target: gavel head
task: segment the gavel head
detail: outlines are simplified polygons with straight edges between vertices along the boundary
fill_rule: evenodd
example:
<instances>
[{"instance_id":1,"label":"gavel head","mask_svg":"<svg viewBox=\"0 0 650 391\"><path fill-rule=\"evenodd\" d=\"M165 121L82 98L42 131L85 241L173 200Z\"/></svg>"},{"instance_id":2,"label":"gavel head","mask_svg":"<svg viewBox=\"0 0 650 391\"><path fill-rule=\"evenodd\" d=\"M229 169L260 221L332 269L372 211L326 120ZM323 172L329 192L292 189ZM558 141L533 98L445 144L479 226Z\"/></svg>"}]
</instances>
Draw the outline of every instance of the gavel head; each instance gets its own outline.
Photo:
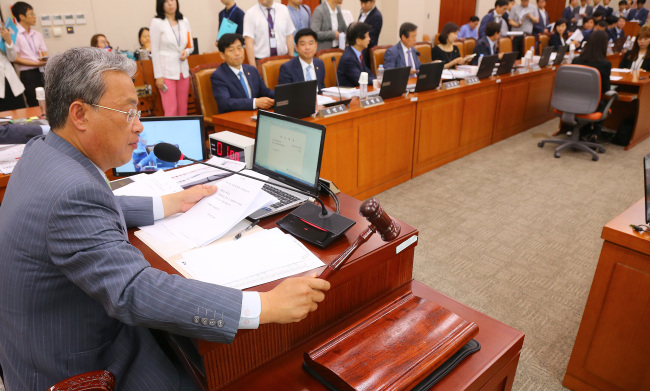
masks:
<instances>
[{"instance_id":1,"label":"gavel head","mask_svg":"<svg viewBox=\"0 0 650 391\"><path fill-rule=\"evenodd\" d=\"M384 241L388 242L394 239L399 235L401 228L383 209L380 205L377 199L372 198L362 202L360 209L360 214L366 218L374 227Z\"/></svg>"}]
</instances>

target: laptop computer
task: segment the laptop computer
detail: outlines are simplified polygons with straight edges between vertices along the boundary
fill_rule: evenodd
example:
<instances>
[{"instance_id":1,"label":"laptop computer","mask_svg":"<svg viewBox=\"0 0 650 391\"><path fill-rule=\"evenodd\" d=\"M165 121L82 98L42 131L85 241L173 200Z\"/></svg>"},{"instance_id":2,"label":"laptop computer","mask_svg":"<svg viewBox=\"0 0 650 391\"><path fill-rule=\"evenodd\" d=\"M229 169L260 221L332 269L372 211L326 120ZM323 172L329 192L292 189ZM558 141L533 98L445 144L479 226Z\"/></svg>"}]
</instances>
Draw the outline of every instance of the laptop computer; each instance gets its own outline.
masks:
<instances>
[{"instance_id":1,"label":"laptop computer","mask_svg":"<svg viewBox=\"0 0 650 391\"><path fill-rule=\"evenodd\" d=\"M549 63L550 57L553 51L553 47L552 46L548 46L543 49L543 50L541 54L540 59L537 65L541 68L545 67L550 64Z\"/></svg>"},{"instance_id":2,"label":"laptop computer","mask_svg":"<svg viewBox=\"0 0 650 391\"><path fill-rule=\"evenodd\" d=\"M435 89L439 87L443 70L444 70L444 62L433 62L431 63L426 63L421 65L419 71L417 75L417 81L415 86L407 88L411 91L417 92L421 92Z\"/></svg>"},{"instance_id":3,"label":"laptop computer","mask_svg":"<svg viewBox=\"0 0 650 391\"><path fill-rule=\"evenodd\" d=\"M484 79L492 76L494 69L494 67L498 59L498 55L494 54L496 55L484 56L480 58L480 64L478 69L477 74L478 79Z\"/></svg>"},{"instance_id":4,"label":"laptop computer","mask_svg":"<svg viewBox=\"0 0 650 391\"><path fill-rule=\"evenodd\" d=\"M398 67L400 68L385 69L380 90L378 95L385 100L402 95L406 90L411 68L409 67Z\"/></svg>"},{"instance_id":5,"label":"laptop computer","mask_svg":"<svg viewBox=\"0 0 650 391\"><path fill-rule=\"evenodd\" d=\"M252 170L269 177L269 181L298 189L316 197L318 194L320 170L325 138L325 126L262 110L258 110L254 153ZM300 205L310 198L306 195L268 184L264 184L263 190L277 198L279 202L268 207L260 209L248 217L252 219L260 219Z\"/></svg>"},{"instance_id":6,"label":"laptop computer","mask_svg":"<svg viewBox=\"0 0 650 391\"><path fill-rule=\"evenodd\" d=\"M131 160L123 165L113 169L113 176L127 176L145 172L154 172L160 169L168 169L194 163L188 160L182 160L176 163L165 162L156 158L152 151L155 145L161 142L169 143L175 145L185 154L195 159L207 159L207 150L205 146L205 135L203 127L203 116L184 116L182 117L141 117L140 121L144 128L139 137L138 148L133 151Z\"/></svg>"},{"instance_id":7,"label":"laptop computer","mask_svg":"<svg viewBox=\"0 0 650 391\"><path fill-rule=\"evenodd\" d=\"M296 118L305 118L311 116L315 111L317 95L317 80L306 81L286 84L276 86L275 91L274 110L276 113Z\"/></svg>"},{"instance_id":8,"label":"laptop computer","mask_svg":"<svg viewBox=\"0 0 650 391\"><path fill-rule=\"evenodd\" d=\"M511 72L518 55L518 52L510 52L508 53L504 53L499 63L499 65L496 71L496 75L501 75L506 74Z\"/></svg>"},{"instance_id":9,"label":"laptop computer","mask_svg":"<svg viewBox=\"0 0 650 391\"><path fill-rule=\"evenodd\" d=\"M565 54L566 54L569 49L569 45L564 45L559 47L552 65L559 65L563 62Z\"/></svg>"}]
</instances>

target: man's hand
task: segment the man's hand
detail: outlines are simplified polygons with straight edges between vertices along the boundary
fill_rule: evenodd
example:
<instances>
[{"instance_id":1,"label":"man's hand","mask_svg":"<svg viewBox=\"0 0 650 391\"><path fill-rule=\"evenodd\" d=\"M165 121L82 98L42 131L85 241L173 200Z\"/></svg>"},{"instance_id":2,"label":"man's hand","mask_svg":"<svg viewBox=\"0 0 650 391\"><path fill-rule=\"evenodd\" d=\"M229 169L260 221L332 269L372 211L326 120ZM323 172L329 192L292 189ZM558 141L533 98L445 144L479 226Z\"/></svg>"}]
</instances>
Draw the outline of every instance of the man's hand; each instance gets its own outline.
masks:
<instances>
[{"instance_id":1,"label":"man's hand","mask_svg":"<svg viewBox=\"0 0 650 391\"><path fill-rule=\"evenodd\" d=\"M215 194L217 190L217 186L205 185L198 185L189 189L179 192L163 196L162 199L165 217L181 212L185 212L188 210L198 202L205 197Z\"/></svg>"},{"instance_id":2,"label":"man's hand","mask_svg":"<svg viewBox=\"0 0 650 391\"><path fill-rule=\"evenodd\" d=\"M255 104L257 108L266 109L268 109L272 107L274 103L274 100L270 98L266 97L255 98Z\"/></svg>"},{"instance_id":3,"label":"man's hand","mask_svg":"<svg viewBox=\"0 0 650 391\"><path fill-rule=\"evenodd\" d=\"M299 277L286 279L272 290L268 292L260 292L261 305L260 324L271 323L287 323L298 322L306 317L311 312L315 311L318 307L317 303L321 302L325 299L324 291L330 290L330 284L328 281L316 278L316 274L309 277Z\"/></svg>"},{"instance_id":4,"label":"man's hand","mask_svg":"<svg viewBox=\"0 0 650 391\"><path fill-rule=\"evenodd\" d=\"M2 38L6 43L10 45L12 43L11 34L10 30L6 29L0 22L0 34Z\"/></svg>"}]
</instances>

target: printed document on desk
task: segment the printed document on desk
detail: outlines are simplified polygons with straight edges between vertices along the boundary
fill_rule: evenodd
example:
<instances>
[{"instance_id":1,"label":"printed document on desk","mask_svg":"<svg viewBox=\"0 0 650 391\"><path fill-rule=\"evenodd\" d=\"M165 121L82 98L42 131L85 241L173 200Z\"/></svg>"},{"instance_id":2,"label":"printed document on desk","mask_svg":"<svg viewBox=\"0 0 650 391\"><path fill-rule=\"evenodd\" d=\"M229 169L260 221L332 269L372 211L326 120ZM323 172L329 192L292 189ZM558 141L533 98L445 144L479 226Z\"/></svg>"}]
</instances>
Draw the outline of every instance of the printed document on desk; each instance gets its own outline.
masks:
<instances>
[{"instance_id":1,"label":"printed document on desk","mask_svg":"<svg viewBox=\"0 0 650 391\"><path fill-rule=\"evenodd\" d=\"M3 145L0 151L0 173L5 174L11 174L20 157L22 156L26 144L17 144L15 145Z\"/></svg>"},{"instance_id":2,"label":"printed document on desk","mask_svg":"<svg viewBox=\"0 0 650 391\"><path fill-rule=\"evenodd\" d=\"M360 92L358 88L344 87L340 87L340 96L344 99L348 99L359 96ZM333 97L338 98L339 96L339 89L336 87L327 87L322 90L323 94L324 95Z\"/></svg>"},{"instance_id":3,"label":"printed document on desk","mask_svg":"<svg viewBox=\"0 0 650 391\"><path fill-rule=\"evenodd\" d=\"M195 184L221 179L231 175L229 172L201 164L192 164L173 170L168 171L168 175L177 183L182 187L185 188ZM241 162L217 157L213 157L207 161L207 163L233 171L238 172L245 168L245 162Z\"/></svg>"},{"instance_id":4,"label":"printed document on desk","mask_svg":"<svg viewBox=\"0 0 650 391\"><path fill-rule=\"evenodd\" d=\"M299 241L290 235L282 233L278 227L267 230L263 230L235 241L231 241L190 251L183 254L183 259L178 261L194 279L237 289L244 289L301 273L323 266L323 262L312 253Z\"/></svg>"},{"instance_id":5,"label":"printed document on desk","mask_svg":"<svg viewBox=\"0 0 650 391\"><path fill-rule=\"evenodd\" d=\"M142 173L129 177L133 182L128 184L113 191L116 196L134 196L157 197L182 191L182 187L175 182L165 171L160 170L152 174L146 174Z\"/></svg>"}]
</instances>

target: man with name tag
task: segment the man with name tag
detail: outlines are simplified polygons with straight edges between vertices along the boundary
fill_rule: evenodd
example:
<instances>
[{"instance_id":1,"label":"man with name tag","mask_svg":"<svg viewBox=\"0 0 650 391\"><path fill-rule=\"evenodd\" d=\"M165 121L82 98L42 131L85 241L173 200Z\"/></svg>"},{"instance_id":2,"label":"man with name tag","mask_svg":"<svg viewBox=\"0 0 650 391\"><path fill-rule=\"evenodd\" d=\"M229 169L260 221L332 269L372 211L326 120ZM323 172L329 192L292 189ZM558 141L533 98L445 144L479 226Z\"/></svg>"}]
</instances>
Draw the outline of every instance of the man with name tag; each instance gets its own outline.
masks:
<instances>
[{"instance_id":1,"label":"man with name tag","mask_svg":"<svg viewBox=\"0 0 650 391\"><path fill-rule=\"evenodd\" d=\"M500 34L505 36L509 30L508 26L508 22L504 18L504 14L508 8L509 4L508 0L496 0L494 10L486 15L481 21L479 28L479 39L486 36L486 28L489 23L495 22L499 24L500 28Z\"/></svg>"},{"instance_id":2,"label":"man with name tag","mask_svg":"<svg viewBox=\"0 0 650 391\"><path fill-rule=\"evenodd\" d=\"M337 72L339 82L342 87L359 87L359 77L362 72L368 72L368 84L371 85L375 77L370 69L366 64L364 60L364 50L368 47L370 40L369 34L371 27L368 23L356 22L349 26L346 37L348 45L345 49L339 61Z\"/></svg>"},{"instance_id":3,"label":"man with name tag","mask_svg":"<svg viewBox=\"0 0 650 391\"><path fill-rule=\"evenodd\" d=\"M287 6L279 3L275 3L274 0L259 0L257 4L247 10L245 15L244 22L243 36L245 37L246 54L249 64L256 65L256 60L273 56L292 54L294 53L294 48L293 33L295 29L288 10Z\"/></svg>"},{"instance_id":4,"label":"man with name tag","mask_svg":"<svg viewBox=\"0 0 650 391\"><path fill-rule=\"evenodd\" d=\"M224 57L225 61L211 74L212 91L218 106L219 113L241 110L270 109L274 104L274 91L267 87L257 71L256 67L243 63L245 57L244 38L238 34L225 34L219 41L218 46Z\"/></svg>"},{"instance_id":5,"label":"man with name tag","mask_svg":"<svg viewBox=\"0 0 650 391\"><path fill-rule=\"evenodd\" d=\"M323 61L314 57L317 48L316 33L307 27L298 31L294 37L298 56L281 65L279 72L278 85L306 81L317 80L318 89L319 93L324 88L325 70Z\"/></svg>"},{"instance_id":6,"label":"man with name tag","mask_svg":"<svg viewBox=\"0 0 650 391\"><path fill-rule=\"evenodd\" d=\"M415 74L419 69L421 64L414 47L417 41L417 27L414 23L406 22L400 26L399 35L400 33L400 42L386 50L384 58L384 68L389 69L408 66L411 67L411 75Z\"/></svg>"},{"instance_id":7,"label":"man with name tag","mask_svg":"<svg viewBox=\"0 0 650 391\"><path fill-rule=\"evenodd\" d=\"M225 7L222 11L220 11L218 16L219 20L219 31L217 39L217 43L220 37L228 33L234 33L243 34L243 28L245 12L236 5L234 0L221 0ZM215 45L219 46L216 42Z\"/></svg>"},{"instance_id":8,"label":"man with name tag","mask_svg":"<svg viewBox=\"0 0 650 391\"><path fill-rule=\"evenodd\" d=\"M501 32L501 26L499 23L493 22L488 24L485 30L486 36L478 40L475 46L474 51L476 55L472 61L472 65L477 65L480 57L498 54L500 60L503 56L503 53L499 53L498 52L497 42L500 36Z\"/></svg>"}]
</instances>

